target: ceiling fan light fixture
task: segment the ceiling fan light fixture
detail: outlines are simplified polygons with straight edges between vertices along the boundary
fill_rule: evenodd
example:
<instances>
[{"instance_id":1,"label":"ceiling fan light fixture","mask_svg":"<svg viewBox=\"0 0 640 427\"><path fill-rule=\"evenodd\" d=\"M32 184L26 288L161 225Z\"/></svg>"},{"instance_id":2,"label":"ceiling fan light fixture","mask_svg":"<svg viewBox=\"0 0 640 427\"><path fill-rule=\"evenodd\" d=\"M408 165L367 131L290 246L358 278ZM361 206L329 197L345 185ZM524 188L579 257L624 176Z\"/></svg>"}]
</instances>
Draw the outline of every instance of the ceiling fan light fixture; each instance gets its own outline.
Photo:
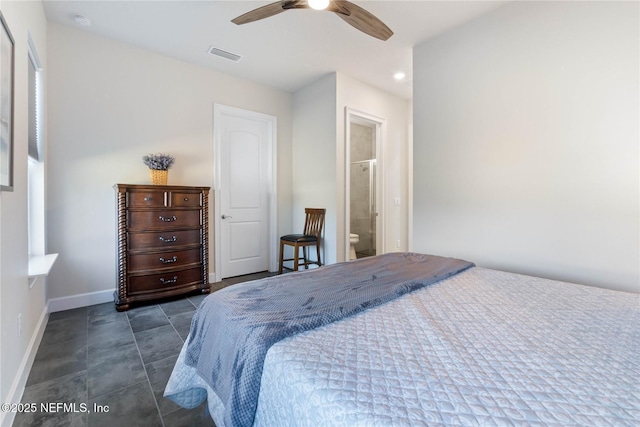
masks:
<instances>
[{"instance_id":1,"label":"ceiling fan light fixture","mask_svg":"<svg viewBox=\"0 0 640 427\"><path fill-rule=\"evenodd\" d=\"M330 0L308 0L308 5L312 8L316 10L323 10L327 8L329 4Z\"/></svg>"},{"instance_id":2,"label":"ceiling fan light fixture","mask_svg":"<svg viewBox=\"0 0 640 427\"><path fill-rule=\"evenodd\" d=\"M361 7L347 0L284 0L282 1L276 1L261 7L252 10L231 20L231 22L237 25L241 25L271 17L286 11L296 9L306 9L311 8L319 10L326 10L332 12L354 28L368 35L383 41L385 41L393 35L393 31L377 17Z\"/></svg>"}]
</instances>

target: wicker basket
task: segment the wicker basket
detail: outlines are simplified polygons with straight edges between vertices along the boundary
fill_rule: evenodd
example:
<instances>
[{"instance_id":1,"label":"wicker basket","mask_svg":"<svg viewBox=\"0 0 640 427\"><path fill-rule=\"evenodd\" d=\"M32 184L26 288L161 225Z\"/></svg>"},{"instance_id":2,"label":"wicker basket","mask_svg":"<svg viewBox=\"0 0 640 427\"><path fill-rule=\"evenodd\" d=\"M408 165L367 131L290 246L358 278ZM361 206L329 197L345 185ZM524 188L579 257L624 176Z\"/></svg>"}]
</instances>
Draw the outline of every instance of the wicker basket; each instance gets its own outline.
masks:
<instances>
[{"instance_id":1,"label":"wicker basket","mask_svg":"<svg viewBox=\"0 0 640 427\"><path fill-rule=\"evenodd\" d=\"M168 179L168 170L159 170L149 169L151 179L151 183L154 185L167 185Z\"/></svg>"}]
</instances>

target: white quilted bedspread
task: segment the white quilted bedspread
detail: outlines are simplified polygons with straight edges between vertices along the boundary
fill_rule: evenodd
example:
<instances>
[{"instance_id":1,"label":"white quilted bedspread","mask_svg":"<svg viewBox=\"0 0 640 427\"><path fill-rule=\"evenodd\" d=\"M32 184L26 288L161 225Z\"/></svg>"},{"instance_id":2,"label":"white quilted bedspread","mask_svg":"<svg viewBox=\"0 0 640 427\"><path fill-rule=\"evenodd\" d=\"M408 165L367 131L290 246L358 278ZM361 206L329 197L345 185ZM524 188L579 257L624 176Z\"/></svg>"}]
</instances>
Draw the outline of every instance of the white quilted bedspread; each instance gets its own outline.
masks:
<instances>
[{"instance_id":1,"label":"white quilted bedspread","mask_svg":"<svg viewBox=\"0 0 640 427\"><path fill-rule=\"evenodd\" d=\"M640 296L479 268L473 268L456 276L345 320L286 339L271 347L266 357L255 424L266 426L385 426L526 425L587 426L640 425ZM185 366L178 366L167 388L168 393L204 386ZM219 427L219 403L210 395L209 406Z\"/></svg>"}]
</instances>

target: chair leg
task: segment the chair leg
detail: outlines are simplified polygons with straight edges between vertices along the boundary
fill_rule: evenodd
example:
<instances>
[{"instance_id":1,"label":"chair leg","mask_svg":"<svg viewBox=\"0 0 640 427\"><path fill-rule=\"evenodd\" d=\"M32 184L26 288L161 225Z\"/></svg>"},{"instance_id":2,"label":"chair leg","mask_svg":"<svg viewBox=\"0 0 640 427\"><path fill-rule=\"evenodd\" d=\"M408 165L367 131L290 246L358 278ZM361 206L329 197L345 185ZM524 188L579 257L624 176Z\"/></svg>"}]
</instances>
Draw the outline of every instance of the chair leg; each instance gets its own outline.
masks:
<instances>
[{"instance_id":1,"label":"chair leg","mask_svg":"<svg viewBox=\"0 0 640 427\"><path fill-rule=\"evenodd\" d=\"M307 269L309 264L307 254L307 246L303 246L302 251L303 249L303 256L304 268Z\"/></svg>"},{"instance_id":2,"label":"chair leg","mask_svg":"<svg viewBox=\"0 0 640 427\"><path fill-rule=\"evenodd\" d=\"M322 264L320 258L320 244L318 241L316 245L317 253L317 262L319 267L323 265Z\"/></svg>"},{"instance_id":3,"label":"chair leg","mask_svg":"<svg viewBox=\"0 0 640 427\"><path fill-rule=\"evenodd\" d=\"M284 249L284 243L281 239L280 244L279 269L278 274L282 274L283 269Z\"/></svg>"},{"instance_id":4,"label":"chair leg","mask_svg":"<svg viewBox=\"0 0 640 427\"><path fill-rule=\"evenodd\" d=\"M297 273L299 266L299 247L297 243L296 243L294 247L294 271L296 271Z\"/></svg>"}]
</instances>

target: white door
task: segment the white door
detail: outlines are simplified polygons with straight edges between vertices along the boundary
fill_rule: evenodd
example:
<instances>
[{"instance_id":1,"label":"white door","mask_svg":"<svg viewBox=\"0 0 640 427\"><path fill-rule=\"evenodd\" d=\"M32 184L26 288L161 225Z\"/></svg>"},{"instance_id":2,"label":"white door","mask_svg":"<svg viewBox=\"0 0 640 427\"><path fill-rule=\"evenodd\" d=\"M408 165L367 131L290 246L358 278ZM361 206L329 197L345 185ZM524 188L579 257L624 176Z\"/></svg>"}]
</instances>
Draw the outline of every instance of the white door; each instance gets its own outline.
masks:
<instances>
[{"instance_id":1,"label":"white door","mask_svg":"<svg viewBox=\"0 0 640 427\"><path fill-rule=\"evenodd\" d=\"M270 237L271 203L273 162L275 117L229 107L216 105L214 121L216 140L217 173L216 198L219 204L215 209L218 236L216 248L216 279L219 279L268 270L270 265Z\"/></svg>"}]
</instances>

